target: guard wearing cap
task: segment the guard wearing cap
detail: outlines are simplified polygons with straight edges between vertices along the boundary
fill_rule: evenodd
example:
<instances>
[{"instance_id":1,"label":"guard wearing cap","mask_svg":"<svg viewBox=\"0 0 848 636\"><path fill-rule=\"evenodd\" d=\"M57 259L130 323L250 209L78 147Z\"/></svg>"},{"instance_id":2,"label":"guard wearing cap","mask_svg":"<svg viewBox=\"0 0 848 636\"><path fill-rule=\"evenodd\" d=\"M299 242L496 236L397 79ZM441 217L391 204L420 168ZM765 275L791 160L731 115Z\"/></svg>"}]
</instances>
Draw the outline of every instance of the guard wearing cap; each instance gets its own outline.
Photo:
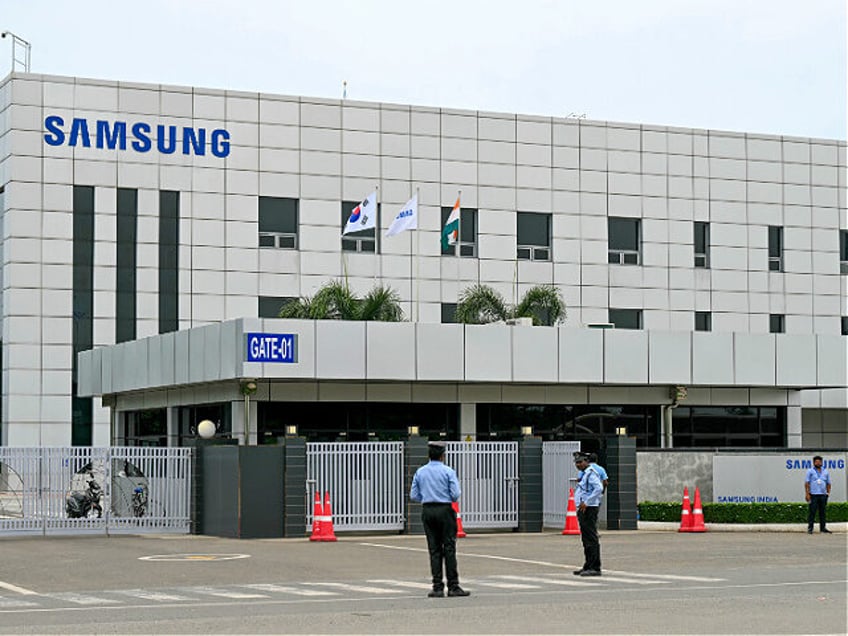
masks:
<instances>
[{"instance_id":1,"label":"guard wearing cap","mask_svg":"<svg viewBox=\"0 0 848 636\"><path fill-rule=\"evenodd\" d=\"M447 579L447 596L452 597L470 596L469 592L460 587L456 556L456 537L457 529L456 514L451 503L458 501L461 491L455 471L444 464L445 443L436 441L428 443L429 462L418 469L413 478L410 495L412 501L422 503L422 520L428 544L433 588L427 595L432 598L444 596L443 569Z\"/></svg>"},{"instance_id":2,"label":"guard wearing cap","mask_svg":"<svg viewBox=\"0 0 848 636\"><path fill-rule=\"evenodd\" d=\"M603 492L603 485L596 469L590 464L588 454L575 454L575 464L578 470L582 473L577 483L575 491L575 504L577 508L577 515L584 552L584 564L580 570L573 571L576 576L601 576L601 563L599 538L597 528L598 513Z\"/></svg>"}]
</instances>

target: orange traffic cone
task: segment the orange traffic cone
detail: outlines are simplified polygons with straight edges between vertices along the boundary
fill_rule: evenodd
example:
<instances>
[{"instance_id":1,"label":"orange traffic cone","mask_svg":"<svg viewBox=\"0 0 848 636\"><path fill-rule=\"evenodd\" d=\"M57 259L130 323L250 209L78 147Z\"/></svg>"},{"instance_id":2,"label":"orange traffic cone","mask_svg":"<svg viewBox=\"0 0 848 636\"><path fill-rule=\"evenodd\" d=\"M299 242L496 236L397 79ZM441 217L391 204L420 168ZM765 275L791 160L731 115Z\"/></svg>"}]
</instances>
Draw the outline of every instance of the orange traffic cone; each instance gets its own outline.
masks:
<instances>
[{"instance_id":1,"label":"orange traffic cone","mask_svg":"<svg viewBox=\"0 0 848 636\"><path fill-rule=\"evenodd\" d=\"M330 542L337 541L337 538L334 533L331 504L329 491L326 490L323 510L324 514L321 521L320 531L321 531L319 539L321 541L326 541Z\"/></svg>"},{"instance_id":2,"label":"orange traffic cone","mask_svg":"<svg viewBox=\"0 0 848 636\"><path fill-rule=\"evenodd\" d=\"M570 487L569 492L564 528L561 534L564 535L581 535L578 522L574 497L574 489Z\"/></svg>"},{"instance_id":3,"label":"orange traffic cone","mask_svg":"<svg viewBox=\"0 0 848 636\"><path fill-rule=\"evenodd\" d=\"M311 541L320 541L321 529L321 521L323 517L323 511L320 497L320 493L316 490L315 495L314 508L312 530L309 539Z\"/></svg>"},{"instance_id":4,"label":"orange traffic cone","mask_svg":"<svg viewBox=\"0 0 848 636\"><path fill-rule=\"evenodd\" d=\"M453 502L452 507L456 514L457 528L456 538L464 538L467 536L463 528L461 516L458 502Z\"/></svg>"},{"instance_id":5,"label":"orange traffic cone","mask_svg":"<svg viewBox=\"0 0 848 636\"><path fill-rule=\"evenodd\" d=\"M690 532L706 532L707 530L705 525L699 489L696 486L695 491L695 495L692 518L692 524Z\"/></svg>"},{"instance_id":6,"label":"orange traffic cone","mask_svg":"<svg viewBox=\"0 0 848 636\"><path fill-rule=\"evenodd\" d=\"M692 519L688 487L684 487L684 492L682 506L680 528L679 526L678 532L692 532Z\"/></svg>"}]
</instances>

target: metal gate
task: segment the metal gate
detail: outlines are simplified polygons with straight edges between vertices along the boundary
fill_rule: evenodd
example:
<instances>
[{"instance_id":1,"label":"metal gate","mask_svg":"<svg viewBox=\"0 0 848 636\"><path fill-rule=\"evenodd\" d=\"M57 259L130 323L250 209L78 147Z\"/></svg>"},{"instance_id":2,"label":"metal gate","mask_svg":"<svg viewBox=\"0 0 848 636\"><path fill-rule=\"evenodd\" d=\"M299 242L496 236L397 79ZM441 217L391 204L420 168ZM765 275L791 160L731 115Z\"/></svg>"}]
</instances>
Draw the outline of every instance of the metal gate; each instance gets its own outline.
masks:
<instances>
[{"instance_id":1,"label":"metal gate","mask_svg":"<svg viewBox=\"0 0 848 636\"><path fill-rule=\"evenodd\" d=\"M563 441L561 442L544 442L542 446L543 508L543 526L563 528L567 509L568 489L575 486L578 471L574 465L573 453L580 450L580 442L574 441Z\"/></svg>"},{"instance_id":2,"label":"metal gate","mask_svg":"<svg viewBox=\"0 0 848 636\"><path fill-rule=\"evenodd\" d=\"M325 492L330 492L334 529L341 531L400 530L404 528L404 506L405 500L403 472L404 442L323 442L307 444L307 493L308 497L307 530L311 527L313 519L313 502L316 491L321 493L322 501Z\"/></svg>"},{"instance_id":3,"label":"metal gate","mask_svg":"<svg viewBox=\"0 0 848 636\"><path fill-rule=\"evenodd\" d=\"M103 447L40 447L34 448L0 447L0 534L188 533L190 529L191 448Z\"/></svg>"},{"instance_id":4,"label":"metal gate","mask_svg":"<svg viewBox=\"0 0 848 636\"><path fill-rule=\"evenodd\" d=\"M463 528L514 528L518 526L518 442L447 442L445 463L456 470L462 492L460 503Z\"/></svg>"}]
</instances>

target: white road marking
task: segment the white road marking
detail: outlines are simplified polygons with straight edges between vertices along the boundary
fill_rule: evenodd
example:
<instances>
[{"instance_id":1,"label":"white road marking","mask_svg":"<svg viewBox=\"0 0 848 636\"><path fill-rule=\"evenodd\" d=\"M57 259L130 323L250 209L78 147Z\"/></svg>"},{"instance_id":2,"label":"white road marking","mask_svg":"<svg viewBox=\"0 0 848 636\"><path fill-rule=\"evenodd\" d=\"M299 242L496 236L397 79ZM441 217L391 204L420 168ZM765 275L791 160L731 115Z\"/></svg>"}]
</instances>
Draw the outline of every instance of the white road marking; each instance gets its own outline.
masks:
<instances>
[{"instance_id":1,"label":"white road marking","mask_svg":"<svg viewBox=\"0 0 848 636\"><path fill-rule=\"evenodd\" d=\"M604 573L607 573L615 575L622 575L628 577L638 577L685 581L706 582L718 582L728 580L723 578L708 577L690 576L679 575L659 574L639 573L611 570L604 570Z\"/></svg>"},{"instance_id":2,"label":"white road marking","mask_svg":"<svg viewBox=\"0 0 848 636\"><path fill-rule=\"evenodd\" d=\"M65 592L63 593L53 593L45 595L58 600L74 603L79 605L92 606L99 605L116 604L120 601L90 595L70 592Z\"/></svg>"},{"instance_id":3,"label":"white road marking","mask_svg":"<svg viewBox=\"0 0 848 636\"><path fill-rule=\"evenodd\" d=\"M20 587L10 583L0 581L0 588L23 595L38 595L38 592L33 591L25 588Z\"/></svg>"},{"instance_id":4,"label":"white road marking","mask_svg":"<svg viewBox=\"0 0 848 636\"><path fill-rule=\"evenodd\" d=\"M464 579L462 584L467 584L470 586L480 586L493 587L501 589L523 590L532 589L539 589L539 585L533 585L525 583L510 583L477 579Z\"/></svg>"},{"instance_id":5,"label":"white road marking","mask_svg":"<svg viewBox=\"0 0 848 636\"><path fill-rule=\"evenodd\" d=\"M579 566L566 564L485 554L463 553L459 554L463 558L467 557L480 558L548 567L559 569L575 570ZM662 579L701 582L718 582L728 580L723 578L703 577L678 575L639 573L620 571L604 570L605 573L612 573L618 576L642 578ZM398 550L420 552L429 552L424 548L419 548L364 542L359 545ZM614 579L618 582L630 582L639 583L639 581L626 581L622 579ZM603 576L604 580L614 580L610 577Z\"/></svg>"},{"instance_id":6,"label":"white road marking","mask_svg":"<svg viewBox=\"0 0 848 636\"><path fill-rule=\"evenodd\" d=\"M130 590L114 590L115 593L124 595L135 598L139 598L152 601L164 602L185 601L195 600L189 597L140 589L132 589Z\"/></svg>"},{"instance_id":7,"label":"white road marking","mask_svg":"<svg viewBox=\"0 0 848 636\"><path fill-rule=\"evenodd\" d=\"M535 582L554 585L571 586L576 586L580 587L587 586L598 586L602 584L601 583L589 581L584 578L579 579L575 576L575 580L553 579L529 576L507 575L498 575L494 578L531 582Z\"/></svg>"},{"instance_id":8,"label":"white road marking","mask_svg":"<svg viewBox=\"0 0 848 636\"><path fill-rule=\"evenodd\" d=\"M656 585L667 584L671 581L645 579L621 577L609 576L604 574L599 578L606 582L630 583L640 585Z\"/></svg>"},{"instance_id":9,"label":"white road marking","mask_svg":"<svg viewBox=\"0 0 848 636\"><path fill-rule=\"evenodd\" d=\"M424 583L416 582L392 580L376 579L374 580L368 580L369 583L374 583L388 585L392 585L400 587L405 587L414 589L431 590L433 585Z\"/></svg>"},{"instance_id":10,"label":"white road marking","mask_svg":"<svg viewBox=\"0 0 848 636\"><path fill-rule=\"evenodd\" d=\"M333 582L323 582L319 583L315 582L304 582L303 585L323 586L358 592L373 594L399 594L403 593L401 590L391 589L341 583Z\"/></svg>"},{"instance_id":11,"label":"white road marking","mask_svg":"<svg viewBox=\"0 0 848 636\"><path fill-rule=\"evenodd\" d=\"M201 586L203 587L179 588L180 591L187 593L193 593L204 594L218 597L236 599L265 599L270 598L266 595L260 594L247 593L216 588Z\"/></svg>"},{"instance_id":12,"label":"white road marking","mask_svg":"<svg viewBox=\"0 0 848 636\"><path fill-rule=\"evenodd\" d=\"M27 601L18 599L7 598L0 596L0 608L11 608L34 607L38 605L37 603L31 601Z\"/></svg>"},{"instance_id":13,"label":"white road marking","mask_svg":"<svg viewBox=\"0 0 848 636\"><path fill-rule=\"evenodd\" d=\"M285 586L273 584L245 584L240 587L269 592L291 594L306 596L338 596L336 592L316 590L309 590L301 589L289 586Z\"/></svg>"}]
</instances>

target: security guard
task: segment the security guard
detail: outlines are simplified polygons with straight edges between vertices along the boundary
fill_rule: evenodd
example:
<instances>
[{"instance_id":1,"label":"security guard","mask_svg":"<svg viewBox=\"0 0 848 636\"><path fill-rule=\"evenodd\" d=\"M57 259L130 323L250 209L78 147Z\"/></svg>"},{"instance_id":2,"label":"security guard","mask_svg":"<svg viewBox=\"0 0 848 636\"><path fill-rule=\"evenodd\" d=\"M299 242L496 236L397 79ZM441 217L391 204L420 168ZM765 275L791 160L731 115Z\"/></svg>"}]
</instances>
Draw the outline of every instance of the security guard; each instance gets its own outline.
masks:
<instances>
[{"instance_id":1,"label":"security guard","mask_svg":"<svg viewBox=\"0 0 848 636\"><path fill-rule=\"evenodd\" d=\"M461 491L455 471L443 463L446 446L444 442L430 442L428 446L429 462L418 469L413 478L410 495L412 501L422 503L422 520L426 535L429 553L433 587L427 597L444 597L443 565L447 577L448 597L470 596L469 592L460 587L456 556L456 537L457 529L456 514L451 503L458 501Z\"/></svg>"},{"instance_id":2,"label":"security guard","mask_svg":"<svg viewBox=\"0 0 848 636\"><path fill-rule=\"evenodd\" d=\"M587 455L582 454L575 457L575 464L578 470L582 472L575 491L575 503L577 507L577 515L584 552L584 565L580 570L576 570L573 574L585 577L601 575L601 563L599 538L597 529L598 513L603 492L603 485L595 468L591 466Z\"/></svg>"}]
</instances>

